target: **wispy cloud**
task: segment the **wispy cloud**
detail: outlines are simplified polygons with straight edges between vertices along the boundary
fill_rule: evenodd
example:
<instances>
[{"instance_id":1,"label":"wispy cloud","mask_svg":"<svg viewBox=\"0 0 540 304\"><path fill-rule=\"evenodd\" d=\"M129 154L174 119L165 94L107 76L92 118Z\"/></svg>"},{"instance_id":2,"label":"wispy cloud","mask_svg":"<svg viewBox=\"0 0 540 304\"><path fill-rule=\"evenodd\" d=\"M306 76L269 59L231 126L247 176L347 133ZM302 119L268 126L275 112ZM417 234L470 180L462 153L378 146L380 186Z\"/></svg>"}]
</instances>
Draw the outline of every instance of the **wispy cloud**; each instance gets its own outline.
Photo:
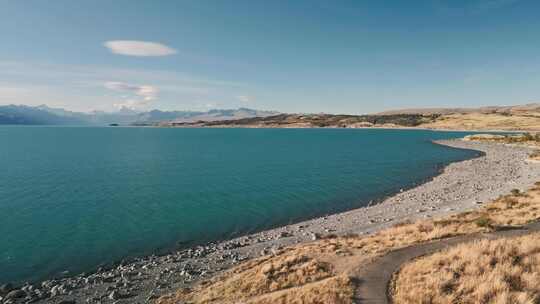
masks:
<instances>
[{"instance_id":1,"label":"wispy cloud","mask_svg":"<svg viewBox=\"0 0 540 304\"><path fill-rule=\"evenodd\" d=\"M148 85L134 85L121 82L114 82L106 82L104 85L106 88L120 92L132 93L146 101L151 101L157 99L158 90L156 87Z\"/></svg>"},{"instance_id":2,"label":"wispy cloud","mask_svg":"<svg viewBox=\"0 0 540 304\"><path fill-rule=\"evenodd\" d=\"M238 96L237 97L237 98L240 102L245 103L250 103L254 98L250 96L246 95L240 95Z\"/></svg>"},{"instance_id":3,"label":"wispy cloud","mask_svg":"<svg viewBox=\"0 0 540 304\"><path fill-rule=\"evenodd\" d=\"M109 81L104 84L105 88L118 92L128 94L121 97L123 98L122 102L115 103L114 106L116 108L126 108L135 109L143 107L147 105L153 101L157 99L158 91L159 91L157 87L149 85L135 85L122 82L117 82Z\"/></svg>"},{"instance_id":4,"label":"wispy cloud","mask_svg":"<svg viewBox=\"0 0 540 304\"><path fill-rule=\"evenodd\" d=\"M154 107L162 109L178 110L183 109L205 109L206 104L218 101L225 107L234 107L240 105L237 97L249 88L251 84L202 77L186 73L165 70L143 69L131 69L100 66L72 65L32 62L18 62L0 61L0 104L23 104L32 105L47 104L52 106L63 107L73 110L86 111L98 110L109 111L122 107Z\"/></svg>"},{"instance_id":5,"label":"wispy cloud","mask_svg":"<svg viewBox=\"0 0 540 304\"><path fill-rule=\"evenodd\" d=\"M146 57L153 56L166 56L176 54L178 51L166 45L160 43L143 41L125 40L115 40L113 41L108 41L104 43L104 46L108 48L112 53L121 55Z\"/></svg>"}]
</instances>

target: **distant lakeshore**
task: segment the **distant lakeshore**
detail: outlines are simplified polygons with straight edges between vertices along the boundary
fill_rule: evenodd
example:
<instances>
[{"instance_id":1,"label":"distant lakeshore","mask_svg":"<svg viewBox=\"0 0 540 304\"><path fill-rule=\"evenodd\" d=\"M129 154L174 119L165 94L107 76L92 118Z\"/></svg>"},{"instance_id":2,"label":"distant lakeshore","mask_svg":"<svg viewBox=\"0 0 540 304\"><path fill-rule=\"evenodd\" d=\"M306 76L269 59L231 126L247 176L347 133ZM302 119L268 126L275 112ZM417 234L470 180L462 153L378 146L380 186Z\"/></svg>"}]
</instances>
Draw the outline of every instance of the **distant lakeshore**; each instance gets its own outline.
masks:
<instances>
[{"instance_id":1,"label":"distant lakeshore","mask_svg":"<svg viewBox=\"0 0 540 304\"><path fill-rule=\"evenodd\" d=\"M45 105L36 106L12 105L0 106L0 125L36 125L111 126L195 127L248 128L406 128L436 130L499 131L540 131L540 103L514 106L490 106L478 108L427 108L395 110L371 114L338 114L316 113L282 113L275 111L265 111L247 108L227 109L216 109L205 111L164 111L160 110L138 111L124 107L117 112L75 112L59 108L52 108Z\"/></svg>"}]
</instances>

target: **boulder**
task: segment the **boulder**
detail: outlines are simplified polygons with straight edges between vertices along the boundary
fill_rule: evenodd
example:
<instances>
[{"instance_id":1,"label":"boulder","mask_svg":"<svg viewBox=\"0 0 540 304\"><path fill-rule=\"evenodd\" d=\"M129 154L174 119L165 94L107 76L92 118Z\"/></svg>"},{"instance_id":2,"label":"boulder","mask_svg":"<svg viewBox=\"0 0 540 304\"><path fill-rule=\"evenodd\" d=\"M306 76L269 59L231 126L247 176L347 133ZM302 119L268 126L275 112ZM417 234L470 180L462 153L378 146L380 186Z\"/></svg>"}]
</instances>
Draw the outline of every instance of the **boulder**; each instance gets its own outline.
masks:
<instances>
[{"instance_id":1,"label":"boulder","mask_svg":"<svg viewBox=\"0 0 540 304\"><path fill-rule=\"evenodd\" d=\"M26 296L26 293L24 291L17 289L18 290L13 290L7 293L6 297L4 298L9 299L15 299L22 298Z\"/></svg>"},{"instance_id":2,"label":"boulder","mask_svg":"<svg viewBox=\"0 0 540 304\"><path fill-rule=\"evenodd\" d=\"M10 292L14 288L12 284L8 283L0 285L0 295L4 295Z\"/></svg>"}]
</instances>

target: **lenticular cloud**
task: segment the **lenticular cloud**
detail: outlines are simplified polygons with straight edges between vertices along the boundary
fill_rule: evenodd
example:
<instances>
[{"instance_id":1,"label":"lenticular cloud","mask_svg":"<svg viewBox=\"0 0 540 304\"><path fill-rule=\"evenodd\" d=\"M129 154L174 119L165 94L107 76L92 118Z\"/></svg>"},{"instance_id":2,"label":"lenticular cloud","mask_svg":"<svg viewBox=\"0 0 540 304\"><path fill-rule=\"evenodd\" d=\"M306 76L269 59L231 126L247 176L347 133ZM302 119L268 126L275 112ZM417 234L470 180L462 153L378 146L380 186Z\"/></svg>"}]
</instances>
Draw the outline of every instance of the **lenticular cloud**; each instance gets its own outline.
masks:
<instances>
[{"instance_id":1,"label":"lenticular cloud","mask_svg":"<svg viewBox=\"0 0 540 304\"><path fill-rule=\"evenodd\" d=\"M158 43L154 42L138 41L124 40L117 40L113 41L108 41L104 43L104 46L108 48L112 53L121 55L132 56L139 56L143 57L156 56L166 56L176 54L177 52L176 50L163 44Z\"/></svg>"}]
</instances>

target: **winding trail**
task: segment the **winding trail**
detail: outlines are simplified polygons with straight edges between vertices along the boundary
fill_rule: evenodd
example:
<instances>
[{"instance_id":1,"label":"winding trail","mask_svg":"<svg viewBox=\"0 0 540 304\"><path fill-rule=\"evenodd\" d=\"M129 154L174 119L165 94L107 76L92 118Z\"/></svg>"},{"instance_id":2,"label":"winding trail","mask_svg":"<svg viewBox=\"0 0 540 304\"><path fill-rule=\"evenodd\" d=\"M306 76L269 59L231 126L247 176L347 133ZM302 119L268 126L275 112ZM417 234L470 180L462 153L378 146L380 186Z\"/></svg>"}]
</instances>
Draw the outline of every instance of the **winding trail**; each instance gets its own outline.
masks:
<instances>
[{"instance_id":1,"label":"winding trail","mask_svg":"<svg viewBox=\"0 0 540 304\"><path fill-rule=\"evenodd\" d=\"M507 229L486 233L477 233L438 240L395 250L375 259L370 263L354 271L352 276L358 285L355 294L355 303L366 304L381 304L392 303L391 297L389 291L390 284L392 277L401 267L405 263L421 256L431 254L455 245L485 239L497 239L507 237L516 237L540 231L540 220L517 228Z\"/></svg>"}]
</instances>

